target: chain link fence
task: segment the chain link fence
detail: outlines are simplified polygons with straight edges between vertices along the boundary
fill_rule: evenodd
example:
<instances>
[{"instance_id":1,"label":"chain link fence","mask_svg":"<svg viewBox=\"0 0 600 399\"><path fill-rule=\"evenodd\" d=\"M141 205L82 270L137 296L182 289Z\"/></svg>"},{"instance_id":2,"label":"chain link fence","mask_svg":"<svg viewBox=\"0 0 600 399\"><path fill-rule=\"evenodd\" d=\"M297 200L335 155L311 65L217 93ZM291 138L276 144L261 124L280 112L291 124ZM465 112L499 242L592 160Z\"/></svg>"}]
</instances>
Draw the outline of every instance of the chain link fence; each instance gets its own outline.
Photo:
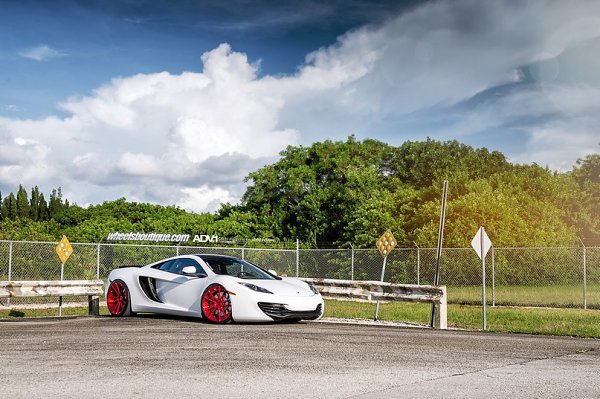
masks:
<instances>
[{"instance_id":1,"label":"chain link fence","mask_svg":"<svg viewBox=\"0 0 600 399\"><path fill-rule=\"evenodd\" d=\"M383 260L377 249L292 249L270 248L171 246L123 244L82 244L73 243L74 252L64 266L62 273L64 280L99 278L105 280L112 269L126 265L143 265L176 255L203 253L218 253L243 258L267 269L274 269L279 275L354 280L381 280ZM492 306L532 306L600 309L600 247L525 248L492 248L486 256L486 273L487 303ZM48 242L0 241L0 280L61 280L61 265L55 252L56 243ZM471 248L445 248L441 254L440 283L447 286L449 303L481 304L482 272L481 261ZM410 284L432 284L435 272L436 250L432 248L397 248L388 256L383 281ZM9 301L2 299L1 305L58 303L54 298L13 298ZM64 298L69 301L81 301L86 298Z\"/></svg>"}]
</instances>

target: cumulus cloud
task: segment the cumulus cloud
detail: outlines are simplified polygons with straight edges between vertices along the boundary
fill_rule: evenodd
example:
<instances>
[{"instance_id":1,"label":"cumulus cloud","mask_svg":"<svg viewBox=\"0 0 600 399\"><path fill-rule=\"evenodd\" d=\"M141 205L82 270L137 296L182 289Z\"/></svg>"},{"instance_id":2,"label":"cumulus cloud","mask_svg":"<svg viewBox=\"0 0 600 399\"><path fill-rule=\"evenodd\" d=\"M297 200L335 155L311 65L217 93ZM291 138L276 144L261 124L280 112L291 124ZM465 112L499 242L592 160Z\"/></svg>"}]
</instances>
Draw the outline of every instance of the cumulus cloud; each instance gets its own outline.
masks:
<instances>
[{"instance_id":1,"label":"cumulus cloud","mask_svg":"<svg viewBox=\"0 0 600 399\"><path fill-rule=\"evenodd\" d=\"M25 50L20 53L22 57L26 58L40 62L40 61L44 61L52 58L56 58L66 56L67 54L59 51L48 46L48 45L43 44L36 47Z\"/></svg>"},{"instance_id":2,"label":"cumulus cloud","mask_svg":"<svg viewBox=\"0 0 600 399\"><path fill-rule=\"evenodd\" d=\"M225 44L203 54L201 72L141 74L112 80L88 96L69 98L59 105L69 116L30 120L0 117L0 184L60 185L79 203L91 203L125 196L132 200L176 204L194 211L215 210L221 202L237 202L245 189L242 180L247 173L273 160L286 145L306 144L328 138L338 139L354 133L361 137L374 137L399 145L404 139L421 139L428 135L440 138L460 137L467 142L487 131L500 132L514 130L521 132L523 146L507 155L517 162L536 162L565 170L579 157L597 149L595 128L600 122L600 87L597 69L586 70L585 79L572 80L595 53L577 49L600 42L600 3L578 1L484 2L462 0L428 2L376 26L364 26L341 35L335 44L312 52L294 74L283 76L259 76L260 65Z\"/></svg>"},{"instance_id":3,"label":"cumulus cloud","mask_svg":"<svg viewBox=\"0 0 600 399\"><path fill-rule=\"evenodd\" d=\"M36 159L36 164L30 164L22 157L11 163L11 167L19 166L19 173L13 174L5 167L1 182L6 185L15 183L36 184L34 165L43 164L46 180L64 187L78 186L74 200L81 202L93 202L98 200L81 194L97 196L100 191L103 199L126 196L130 199L174 203L198 211L216 209L219 199L234 202L239 199L243 190L243 179L248 172L274 160L280 150L291 144L298 144L299 134L294 128L277 128L278 113L283 103L282 94L273 95L257 76L259 66L248 61L246 55L232 51L229 45L224 44L202 56L204 70L198 73L190 72L174 75L164 72L117 79L95 90L92 96L67 99L59 106L71 115L65 118L52 117L40 120L27 120L0 118L0 126L6 137L0 144L0 151L13 154L6 162L21 153ZM19 140L31 148L28 153L14 151Z\"/></svg>"}]
</instances>

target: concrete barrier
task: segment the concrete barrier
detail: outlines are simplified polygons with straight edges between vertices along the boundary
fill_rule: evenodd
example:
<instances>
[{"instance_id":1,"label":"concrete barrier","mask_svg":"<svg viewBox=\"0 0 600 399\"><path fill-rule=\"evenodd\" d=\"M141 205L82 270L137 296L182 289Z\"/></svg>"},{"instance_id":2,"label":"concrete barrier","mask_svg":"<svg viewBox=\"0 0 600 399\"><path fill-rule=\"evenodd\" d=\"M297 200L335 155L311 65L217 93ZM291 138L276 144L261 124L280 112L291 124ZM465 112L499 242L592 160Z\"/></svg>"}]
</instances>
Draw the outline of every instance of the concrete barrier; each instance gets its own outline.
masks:
<instances>
[{"instance_id":1,"label":"concrete barrier","mask_svg":"<svg viewBox=\"0 0 600 399\"><path fill-rule=\"evenodd\" d=\"M29 297L52 297L75 296L88 296L89 315L99 315L99 296L103 294L103 282L100 280L70 280L60 281L0 281L0 298Z\"/></svg>"},{"instance_id":2,"label":"concrete barrier","mask_svg":"<svg viewBox=\"0 0 600 399\"><path fill-rule=\"evenodd\" d=\"M329 299L343 299L350 300L355 299L371 301L400 301L433 303L437 308L435 326L440 329L447 329L447 299L446 286L421 285L405 284L397 284L375 281L361 281L313 278L303 278L301 280L314 284L323 297Z\"/></svg>"}]
</instances>

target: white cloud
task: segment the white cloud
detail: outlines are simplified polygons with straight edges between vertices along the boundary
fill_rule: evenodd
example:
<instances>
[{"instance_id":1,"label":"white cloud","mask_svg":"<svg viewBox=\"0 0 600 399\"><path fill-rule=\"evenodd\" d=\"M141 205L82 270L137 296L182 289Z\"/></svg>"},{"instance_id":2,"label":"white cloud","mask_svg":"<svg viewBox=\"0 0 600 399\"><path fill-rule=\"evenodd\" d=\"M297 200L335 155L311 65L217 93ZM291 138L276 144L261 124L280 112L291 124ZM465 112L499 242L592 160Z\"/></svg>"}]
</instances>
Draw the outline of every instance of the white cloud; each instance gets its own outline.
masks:
<instances>
[{"instance_id":1,"label":"white cloud","mask_svg":"<svg viewBox=\"0 0 600 399\"><path fill-rule=\"evenodd\" d=\"M486 131L510 125L524 131L524 147L509 156L519 162L537 162L566 170L597 141L599 90L592 80L574 83L562 75L577 71L577 65L587 62L583 53L566 68L574 48L600 39L600 3L546 1L514 2L483 2L462 0L429 2L377 26L367 26L346 33L333 45L311 53L293 76L258 76L259 66L224 44L202 55L202 72L140 74L114 80L96 89L90 96L69 99L59 105L70 116L30 120L0 118L0 153L5 164L0 164L0 185L15 184L61 186L79 203L91 203L125 196L133 200L176 204L195 211L214 210L220 202L237 202L244 190L242 179L247 173L275 159L287 145L308 144L315 140L343 138L349 134L380 138L398 145L405 139L422 139L428 134L444 138L460 136L465 141ZM536 75L542 81L523 84L522 67L547 58L558 61L558 69L549 64ZM461 108L460 104L495 87L514 83L515 89L494 94L481 103ZM442 112L454 112L451 124L435 126L429 122ZM416 124L418 132L402 130L402 122L418 115L422 115ZM598 71L590 69L585 74L597 79ZM567 146L561 140L567 133L570 139Z\"/></svg>"},{"instance_id":2,"label":"white cloud","mask_svg":"<svg viewBox=\"0 0 600 399\"><path fill-rule=\"evenodd\" d=\"M33 139L28 139L21 137L15 137L0 125L0 182L8 185L15 186L24 182L30 182L35 179L46 180L50 175L47 165L47 158L50 151L50 148Z\"/></svg>"},{"instance_id":3,"label":"white cloud","mask_svg":"<svg viewBox=\"0 0 600 399\"><path fill-rule=\"evenodd\" d=\"M185 188L182 190L183 198L180 199L180 204L183 208L190 209L216 209L223 203L234 203L238 201L237 197L231 195L229 191L219 187L213 188L204 185L197 188Z\"/></svg>"},{"instance_id":4,"label":"white cloud","mask_svg":"<svg viewBox=\"0 0 600 399\"><path fill-rule=\"evenodd\" d=\"M258 65L250 64L244 54L233 52L227 44L203 54L204 70L200 73L186 72L180 75L173 75L165 72L117 79L95 90L92 96L67 100L59 106L71 116L62 119L53 117L39 120L0 119L0 126L13 137L44 143L51 153L37 158L47 171L47 177L53 186L61 185L66 188L78 186L73 200L86 203L125 195L131 199L167 201L199 211L217 208L217 196L234 203L244 190L242 180L247 173L273 160L280 150L291 144L298 144L298 133L293 129L277 129L278 112L283 104L282 98L269 94L267 85L257 77ZM16 180L32 186L41 182L23 178L27 175L22 171ZM33 166L24 161L20 167L34 173ZM88 198L99 191L103 188L103 198ZM11 184L14 179L3 178L0 183ZM0 148L11 151L7 144L1 143Z\"/></svg>"},{"instance_id":5,"label":"white cloud","mask_svg":"<svg viewBox=\"0 0 600 399\"><path fill-rule=\"evenodd\" d=\"M48 46L48 45L43 44L38 46L21 52L19 56L37 61L44 61L52 58L56 58L66 56L67 54L59 51Z\"/></svg>"}]
</instances>

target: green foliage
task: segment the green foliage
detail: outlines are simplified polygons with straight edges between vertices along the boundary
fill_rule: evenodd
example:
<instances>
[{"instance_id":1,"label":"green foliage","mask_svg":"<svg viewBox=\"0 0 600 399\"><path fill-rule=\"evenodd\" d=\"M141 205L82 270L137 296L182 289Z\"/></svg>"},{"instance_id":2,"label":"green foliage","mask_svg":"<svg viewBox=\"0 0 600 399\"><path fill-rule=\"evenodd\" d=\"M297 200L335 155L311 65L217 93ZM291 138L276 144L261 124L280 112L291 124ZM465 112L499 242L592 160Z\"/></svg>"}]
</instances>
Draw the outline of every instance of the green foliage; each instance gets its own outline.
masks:
<instances>
[{"instance_id":1,"label":"green foliage","mask_svg":"<svg viewBox=\"0 0 600 399\"><path fill-rule=\"evenodd\" d=\"M600 338L600 311L594 310L568 309L539 309L508 307L488 307L487 311L488 331L510 333L519 333ZM424 324L428 324L431 310L430 304L397 302L389 302L381 305L380 312L380 320L398 321ZM326 300L325 307L325 317L372 319L375 312L375 303L330 300ZM465 329L476 330L481 328L481 307L449 304L448 309L448 323L450 327Z\"/></svg>"},{"instance_id":2,"label":"green foliage","mask_svg":"<svg viewBox=\"0 0 600 399\"><path fill-rule=\"evenodd\" d=\"M576 180L581 186L585 186L586 183L600 183L600 154L590 154L583 159L579 159L576 161L576 165L573 171L573 175Z\"/></svg>"},{"instance_id":3,"label":"green foliage","mask_svg":"<svg viewBox=\"0 0 600 399\"><path fill-rule=\"evenodd\" d=\"M63 200L61 188L52 190L48 202L38 188L33 187L30 199L21 185L16 196L12 193L0 198L1 238L56 240L64 233L75 242L102 242L110 231L204 234L241 239L273 239L278 242L299 240L310 247L322 247L324 243L338 247L373 247L375 241L387 228L392 229L400 246L412 246L414 241L422 247L436 245L442 180L449 180L449 195L444 244L448 247L468 247L471 238L480 225L484 225L496 246L548 246L573 245L578 237L600 242L600 155L594 154L578 160L571 172L557 173L536 165L515 165L508 162L503 154L483 148L476 149L455 141L442 142L429 139L419 142L408 141L397 147L371 139L359 141L351 135L347 140L318 142L308 146L287 146L278 161L250 173L246 179L249 185L239 205L223 204L217 213L194 214L175 207L128 202L123 198L84 208Z\"/></svg>"},{"instance_id":4,"label":"green foliage","mask_svg":"<svg viewBox=\"0 0 600 399\"><path fill-rule=\"evenodd\" d=\"M390 165L392 173L406 183L416 188L427 188L457 173L464 173L466 178L475 179L487 177L493 174L505 171L510 169L510 165L506 160L503 154L497 151L489 152L486 148L476 149L456 141L440 142L428 138L426 141L416 142L406 141L400 147L393 149Z\"/></svg>"},{"instance_id":5,"label":"green foliage","mask_svg":"<svg viewBox=\"0 0 600 399\"><path fill-rule=\"evenodd\" d=\"M20 184L16 199L17 211L17 217L22 218L28 218L30 215L30 209L28 195L26 190Z\"/></svg>"},{"instance_id":6,"label":"green foliage","mask_svg":"<svg viewBox=\"0 0 600 399\"><path fill-rule=\"evenodd\" d=\"M550 245L572 245L580 234L600 238L600 227L598 215L598 188L594 186L599 164L595 156L588 156L573 173L555 173L535 165L511 165L500 152L473 148L455 141L440 142L429 139L422 142L406 142L398 148L373 140L357 141L351 136L346 142L318 142L309 147L289 147L281 153L281 160L252 173L246 179L252 183L244 195L242 209L258 215L263 225L271 229L271 235L284 239L299 239L308 243L331 242L338 245L372 246L379 235L388 228L392 228L399 243L407 245L414 241L423 246L432 246L436 244L442 180L449 179L450 187L445 242L445 246L467 246L479 226L484 225L497 246Z\"/></svg>"},{"instance_id":7,"label":"green foliage","mask_svg":"<svg viewBox=\"0 0 600 399\"><path fill-rule=\"evenodd\" d=\"M56 241L57 237L60 237L61 226L54 221L48 221L44 222L36 221L26 218L19 218L14 220L3 220L0 231L0 240L13 240L28 241L32 240L39 241Z\"/></svg>"},{"instance_id":8,"label":"green foliage","mask_svg":"<svg viewBox=\"0 0 600 399\"><path fill-rule=\"evenodd\" d=\"M585 240L589 240L597 243L600 239L600 154L592 154L583 159L577 160L576 165L573 169L572 175L580 189L572 191L569 200L569 211L570 221L572 225L576 226L579 235Z\"/></svg>"},{"instance_id":9,"label":"green foliage","mask_svg":"<svg viewBox=\"0 0 600 399\"><path fill-rule=\"evenodd\" d=\"M12 192L7 197L3 199L1 212L2 210L3 220L11 219L15 219L17 216L17 202L16 198Z\"/></svg>"}]
</instances>

